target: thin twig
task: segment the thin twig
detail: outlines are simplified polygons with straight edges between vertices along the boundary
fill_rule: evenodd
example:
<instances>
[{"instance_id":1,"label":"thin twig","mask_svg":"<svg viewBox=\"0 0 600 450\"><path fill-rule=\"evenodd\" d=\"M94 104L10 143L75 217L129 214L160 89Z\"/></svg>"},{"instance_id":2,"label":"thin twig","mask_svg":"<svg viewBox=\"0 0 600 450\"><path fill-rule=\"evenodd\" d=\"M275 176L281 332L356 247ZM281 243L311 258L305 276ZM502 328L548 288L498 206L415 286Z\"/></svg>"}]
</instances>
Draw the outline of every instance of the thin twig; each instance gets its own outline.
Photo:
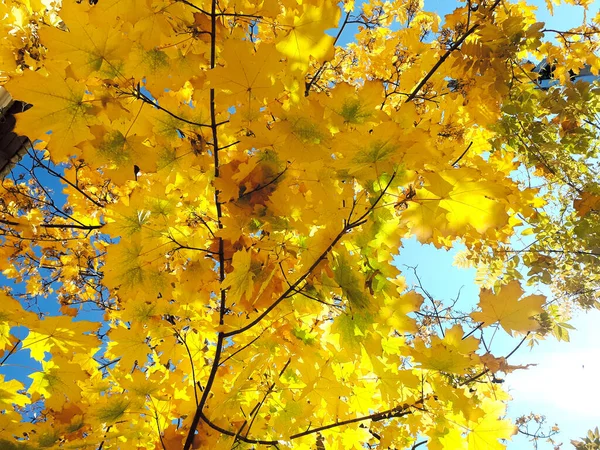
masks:
<instances>
[{"instance_id":1,"label":"thin twig","mask_svg":"<svg viewBox=\"0 0 600 450\"><path fill-rule=\"evenodd\" d=\"M473 143L474 142L470 142L466 149L463 152L451 165L452 167L456 167L456 166L467 153L471 147Z\"/></svg>"}]
</instances>

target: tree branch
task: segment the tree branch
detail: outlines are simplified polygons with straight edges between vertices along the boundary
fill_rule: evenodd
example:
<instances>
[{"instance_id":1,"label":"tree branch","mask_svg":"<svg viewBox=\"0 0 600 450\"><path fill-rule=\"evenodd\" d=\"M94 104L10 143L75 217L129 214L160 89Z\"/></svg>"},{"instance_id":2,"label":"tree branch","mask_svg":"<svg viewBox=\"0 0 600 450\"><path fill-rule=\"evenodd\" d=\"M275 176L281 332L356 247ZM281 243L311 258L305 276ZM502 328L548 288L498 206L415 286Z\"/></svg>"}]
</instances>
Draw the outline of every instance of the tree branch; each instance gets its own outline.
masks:
<instances>
[{"instance_id":1,"label":"tree branch","mask_svg":"<svg viewBox=\"0 0 600 450\"><path fill-rule=\"evenodd\" d=\"M34 224L34 226L38 226L49 229L56 228L74 229L89 230L94 230L102 228L105 224L91 225L68 224L40 223L42 224ZM15 222L4 219L0 219L0 223L12 226L18 226L25 225L18 222Z\"/></svg>"},{"instance_id":2,"label":"tree branch","mask_svg":"<svg viewBox=\"0 0 600 450\"><path fill-rule=\"evenodd\" d=\"M333 240L329 245L305 272L294 282L268 307L253 320L248 324L242 328L224 333L224 337L228 338L244 332L252 328L260 322L265 317L282 301L296 291L300 283L302 283L327 256L335 246L348 231L361 225L366 222L366 217L370 214L380 201L395 178L397 172L394 172L387 184L373 204L361 216L352 222L351 217L345 222L344 227Z\"/></svg>"},{"instance_id":3,"label":"tree branch","mask_svg":"<svg viewBox=\"0 0 600 450\"><path fill-rule=\"evenodd\" d=\"M450 55L453 52L459 48L469 35L470 36L478 27L479 29L480 23L474 25L465 32L440 58L436 63L425 76L417 85L413 90L408 96L405 101L405 104L413 100L421 89L429 80ZM490 14L497 7L502 0L496 0L490 9Z\"/></svg>"},{"instance_id":4,"label":"tree branch","mask_svg":"<svg viewBox=\"0 0 600 450\"><path fill-rule=\"evenodd\" d=\"M189 450L192 446L195 434L206 403L216 376L220 363L220 359L225 337L223 332L218 332L215 354L210 373L205 386L201 400L198 404L184 445L183 450ZM216 120L215 89L211 87L210 92L210 108L211 122L210 127L212 132L213 148L214 170L214 178L218 180L220 173L219 161L218 128L219 124ZM212 0L211 5L211 39L210 46L211 50L210 61L210 68L213 69L216 63L217 15L217 0ZM223 238L219 237L218 259L219 261L219 280L221 286L223 282L225 278L225 266L224 245ZM219 323L223 326L226 310L226 291L221 287L220 289ZM215 188L214 198L217 215L217 223L218 229L223 229L221 203L219 199L219 190Z\"/></svg>"},{"instance_id":5,"label":"tree branch","mask_svg":"<svg viewBox=\"0 0 600 450\"><path fill-rule=\"evenodd\" d=\"M402 417L412 413L411 408L419 409L416 405L422 404L425 400L422 398L411 404L405 404L383 411L364 416L357 417L343 421L339 421L291 435L289 438L280 440L264 440L248 438L247 436L242 436L235 432L223 428L215 424L203 414L201 414L202 420L211 428L223 434L230 436L237 436L237 439L246 443L268 445L276 445L288 440L292 440L312 434L318 433L330 429L369 420L378 421Z\"/></svg>"}]
</instances>

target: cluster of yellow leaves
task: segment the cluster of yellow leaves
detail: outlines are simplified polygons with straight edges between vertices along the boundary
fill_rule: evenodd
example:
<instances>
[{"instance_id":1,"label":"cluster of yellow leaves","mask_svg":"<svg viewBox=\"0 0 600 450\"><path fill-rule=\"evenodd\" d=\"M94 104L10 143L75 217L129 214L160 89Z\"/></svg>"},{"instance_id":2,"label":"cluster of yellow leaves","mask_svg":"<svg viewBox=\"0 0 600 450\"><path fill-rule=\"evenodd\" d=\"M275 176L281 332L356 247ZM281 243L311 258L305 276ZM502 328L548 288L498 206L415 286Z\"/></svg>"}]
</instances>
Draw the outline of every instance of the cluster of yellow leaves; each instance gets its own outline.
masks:
<instances>
[{"instance_id":1,"label":"cluster of yellow leaves","mask_svg":"<svg viewBox=\"0 0 600 450\"><path fill-rule=\"evenodd\" d=\"M7 180L0 207L3 274L25 284L31 298L58 293L62 315L36 315L6 294L0 312L0 366L22 350L42 368L31 373L29 386L11 378L0 386L0 442L54 448L229 448L241 442L299 448L407 447L427 435L430 448L496 449L515 432L504 418L507 395L494 383L473 383L488 372L515 370L503 358L480 354L480 341L466 329L477 324L441 325L441 316L430 314L421 295L408 287L393 259L404 237L416 236L421 242L449 249L459 240L474 252L486 245L509 245L517 226L536 219L543 192L521 186L511 175L520 167L511 147L490 148L492 139L509 139L494 127L530 69L516 62L527 52L538 52L542 32L528 6L483 1L475 11L462 6L444 20L421 9L419 2L401 0L340 6L336 1L101 0L95 5L64 0L61 8L2 4L13 30L30 27L2 41L2 74L13 97L34 105L19 117L16 130L36 141L35 164L60 180L65 198L47 191L39 180ZM513 281L495 290L482 290L478 311L470 315L483 328L498 322L509 334L536 331L545 298L524 295L520 283ZM354 43L337 48L330 30L361 22ZM581 217L594 211L596 195L584 192L575 207ZM103 317L94 323L86 303L100 309ZM38 407L44 418L27 421Z\"/></svg>"}]
</instances>

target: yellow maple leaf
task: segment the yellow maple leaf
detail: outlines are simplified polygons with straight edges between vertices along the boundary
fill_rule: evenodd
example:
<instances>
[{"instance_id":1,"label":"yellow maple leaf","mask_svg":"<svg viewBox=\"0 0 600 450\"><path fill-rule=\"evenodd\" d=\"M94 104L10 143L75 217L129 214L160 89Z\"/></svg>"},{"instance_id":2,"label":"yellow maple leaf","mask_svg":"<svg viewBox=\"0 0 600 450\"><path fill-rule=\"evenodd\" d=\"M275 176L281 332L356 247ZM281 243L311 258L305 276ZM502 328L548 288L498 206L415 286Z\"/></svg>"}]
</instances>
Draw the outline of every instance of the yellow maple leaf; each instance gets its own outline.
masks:
<instances>
[{"instance_id":1,"label":"yellow maple leaf","mask_svg":"<svg viewBox=\"0 0 600 450\"><path fill-rule=\"evenodd\" d=\"M505 406L503 402L489 399L483 399L481 408L484 412L483 416L476 414L473 417L474 420L469 419L468 427L470 431L468 435L468 446L469 450L504 450L506 446L497 441L500 439L508 439L517 432L515 425L510 420L501 419L505 411Z\"/></svg>"},{"instance_id":2,"label":"yellow maple leaf","mask_svg":"<svg viewBox=\"0 0 600 450\"><path fill-rule=\"evenodd\" d=\"M519 369L526 369L535 364L519 365L509 365L505 357L494 357L491 353L487 353L482 355L480 359L487 369L494 373L500 371L505 373L509 373Z\"/></svg>"},{"instance_id":3,"label":"yellow maple leaf","mask_svg":"<svg viewBox=\"0 0 600 450\"><path fill-rule=\"evenodd\" d=\"M351 255L347 252L341 251L334 255L333 260L332 268L334 275L334 280L340 287L351 308L356 309L369 308L369 297L364 290L364 278L360 272L355 269L357 262L351 259Z\"/></svg>"},{"instance_id":4,"label":"yellow maple leaf","mask_svg":"<svg viewBox=\"0 0 600 450\"><path fill-rule=\"evenodd\" d=\"M139 397L141 400L151 396L153 399L164 400L169 399L164 390L166 386L163 384L165 380L164 375L158 372L147 374L135 370L132 374L128 374L124 379L120 381L120 385L129 392L132 397Z\"/></svg>"},{"instance_id":5,"label":"yellow maple leaf","mask_svg":"<svg viewBox=\"0 0 600 450\"><path fill-rule=\"evenodd\" d=\"M397 140L398 133L396 127L384 124L370 130L369 134L365 136L358 130L354 133L348 133L345 139L339 138L334 141L335 149L345 157L341 162L341 168L346 170L360 181L372 180L378 175L385 173L391 174L398 165L401 154ZM352 115L351 111L345 114ZM354 114L360 115L360 111Z\"/></svg>"},{"instance_id":6,"label":"yellow maple leaf","mask_svg":"<svg viewBox=\"0 0 600 450\"><path fill-rule=\"evenodd\" d=\"M260 107L264 98L269 97L276 97L281 91L281 86L275 75L281 70L282 66L278 64L280 57L274 46L262 43L255 52L252 45L249 41L227 40L221 55L227 63L227 67L218 67L208 72L207 79L211 85L227 94L229 101L245 103L249 108L251 103L256 108Z\"/></svg>"},{"instance_id":7,"label":"yellow maple leaf","mask_svg":"<svg viewBox=\"0 0 600 450\"><path fill-rule=\"evenodd\" d=\"M331 158L331 152L328 148L331 134L322 119L324 112L322 105L315 101L310 101L300 107L295 107L288 110L274 108L282 119L273 129L267 132L263 131L258 133L258 145L273 146L280 158L286 161L308 163L317 162L322 168L323 164L320 160Z\"/></svg>"},{"instance_id":8,"label":"yellow maple leaf","mask_svg":"<svg viewBox=\"0 0 600 450\"><path fill-rule=\"evenodd\" d=\"M12 405L24 406L30 402L30 398L24 395L17 392L24 389L23 384L17 380L13 380L5 381L4 375L0 374L0 410L7 409L12 409Z\"/></svg>"},{"instance_id":9,"label":"yellow maple leaf","mask_svg":"<svg viewBox=\"0 0 600 450\"><path fill-rule=\"evenodd\" d=\"M382 323L385 323L397 332L407 332L411 333L417 331L417 326L415 320L407 314L420 310L419 309L424 300L422 296L414 291L410 291L402 295L386 296L384 305L379 309L379 316Z\"/></svg>"},{"instance_id":10,"label":"yellow maple leaf","mask_svg":"<svg viewBox=\"0 0 600 450\"><path fill-rule=\"evenodd\" d=\"M409 350L409 354L413 357L416 362L421 363L421 368L453 373L462 373L477 362L478 358L474 353L479 345L479 341L472 336L465 339L462 338L464 334L461 325L456 325L445 332L443 340L436 336L431 337L431 343L428 347L421 338L415 340L414 348Z\"/></svg>"},{"instance_id":11,"label":"yellow maple leaf","mask_svg":"<svg viewBox=\"0 0 600 450\"><path fill-rule=\"evenodd\" d=\"M87 160L93 160L107 164L103 170L106 174L115 184L122 185L128 180L132 180L137 176L134 166L138 166L138 170L144 173L155 172L157 167L156 161L157 155L153 149L143 144L144 137L137 135L131 124L114 121L110 127L100 126L90 127L90 132L96 136L95 140L88 141L80 146L83 151L82 156Z\"/></svg>"},{"instance_id":12,"label":"yellow maple leaf","mask_svg":"<svg viewBox=\"0 0 600 450\"><path fill-rule=\"evenodd\" d=\"M380 114L379 108L383 100L383 87L381 83L376 81L366 81L359 91L356 87L345 83L338 84L332 92L330 97L325 97L321 100L326 107L335 125L341 128L345 125L354 127L384 119L384 115Z\"/></svg>"},{"instance_id":13,"label":"yellow maple leaf","mask_svg":"<svg viewBox=\"0 0 600 450\"><path fill-rule=\"evenodd\" d=\"M342 434L342 441L344 449L354 449L359 450L363 448L363 444L361 444L371 438L370 434L368 429L356 426L358 427L349 427L344 430Z\"/></svg>"},{"instance_id":14,"label":"yellow maple leaf","mask_svg":"<svg viewBox=\"0 0 600 450\"><path fill-rule=\"evenodd\" d=\"M22 416L11 408L3 411L0 415L0 432L2 436L11 437L11 441L9 441L4 438L0 438L0 445L3 448L14 448L14 440L12 440L12 436L17 435L25 435L31 431L31 425L22 420Z\"/></svg>"},{"instance_id":15,"label":"yellow maple leaf","mask_svg":"<svg viewBox=\"0 0 600 450\"><path fill-rule=\"evenodd\" d=\"M462 430L454 427L448 430L444 435L439 437L439 444L438 448L441 450L446 449L461 450L465 450L468 448L465 442L462 434ZM436 447L432 445L430 450L435 450Z\"/></svg>"},{"instance_id":16,"label":"yellow maple leaf","mask_svg":"<svg viewBox=\"0 0 600 450\"><path fill-rule=\"evenodd\" d=\"M110 329L109 335L111 339L107 351L108 356L116 358L120 358L119 365L130 370L136 364L142 368L146 362L151 350L146 339L147 335L147 331L143 327L142 323L133 323L130 329L122 326Z\"/></svg>"},{"instance_id":17,"label":"yellow maple leaf","mask_svg":"<svg viewBox=\"0 0 600 450\"><path fill-rule=\"evenodd\" d=\"M253 292L254 284L254 275L252 271L252 265L251 250L241 250L233 255L232 263L234 270L228 274L222 284L222 289L229 289L227 293L228 301L232 303L238 303L243 297L250 298Z\"/></svg>"},{"instance_id":18,"label":"yellow maple leaf","mask_svg":"<svg viewBox=\"0 0 600 450\"><path fill-rule=\"evenodd\" d=\"M105 424L113 424L119 420L137 406L139 407L139 402L134 402L125 394L117 394L113 395L106 395L104 396L90 408L91 416L99 422Z\"/></svg>"},{"instance_id":19,"label":"yellow maple leaf","mask_svg":"<svg viewBox=\"0 0 600 450\"><path fill-rule=\"evenodd\" d=\"M89 130L88 126L97 123L98 119L95 115L93 104L85 85L65 76L65 72L60 66L47 64L49 75L45 76L39 72L28 71L21 77L13 79L7 84L7 88L14 98L34 104L34 106L24 113L19 115L17 120L16 131L30 137L32 141L39 138L47 138L46 133L51 132L49 145L51 156L54 161L64 161L68 156L78 153L73 147L80 142L93 137Z\"/></svg>"},{"instance_id":20,"label":"yellow maple leaf","mask_svg":"<svg viewBox=\"0 0 600 450\"><path fill-rule=\"evenodd\" d=\"M335 1L328 1L318 7L305 2L301 7L301 11L290 8L286 16L285 25L286 34L277 44L277 48L283 55L287 56L292 70L297 69L303 70L307 68L311 56L319 61L329 58L333 55L333 46L334 38L324 33L328 29L335 28L338 24L341 12Z\"/></svg>"},{"instance_id":21,"label":"yellow maple leaf","mask_svg":"<svg viewBox=\"0 0 600 450\"><path fill-rule=\"evenodd\" d=\"M515 280L502 287L495 293L491 290L487 289L483 289L480 294L479 306L481 311L471 313L471 317L478 322L483 322L483 327L499 322L503 329L508 333L512 335L513 331L524 333L538 329L540 325L537 321L531 318L532 317L543 312L542 307L546 300L545 296L537 295L531 295L519 301L524 292L521 287L519 282Z\"/></svg>"},{"instance_id":22,"label":"yellow maple leaf","mask_svg":"<svg viewBox=\"0 0 600 450\"><path fill-rule=\"evenodd\" d=\"M78 77L86 77L92 74L96 74L105 78L121 76L120 70L128 51L128 46L123 45L125 37L115 22L109 25L105 22L100 26L90 23L88 14L83 6L73 2L65 2L62 7L60 15L66 25L67 31L54 27L41 27L40 32L41 40L51 49L48 53L49 58L55 61L65 61L70 63ZM105 17L105 20L110 20L110 17Z\"/></svg>"},{"instance_id":23,"label":"yellow maple leaf","mask_svg":"<svg viewBox=\"0 0 600 450\"><path fill-rule=\"evenodd\" d=\"M21 325L31 326L31 325L38 321L37 316L33 313L29 311L25 311L19 302L3 292L0 292L0 303L2 307L0 310L0 350L2 350L8 346L12 345L10 334L11 327Z\"/></svg>"},{"instance_id":24,"label":"yellow maple leaf","mask_svg":"<svg viewBox=\"0 0 600 450\"><path fill-rule=\"evenodd\" d=\"M34 327L30 327L30 331L27 337L23 341L22 348L30 348L31 357L38 361L43 361L45 356L45 352L50 352L54 350L58 350L62 353L66 353L78 351L88 348L96 347L99 343L97 337L91 334L98 327L95 323L87 321L72 321L69 317L63 316L47 316Z\"/></svg>"},{"instance_id":25,"label":"yellow maple leaf","mask_svg":"<svg viewBox=\"0 0 600 450\"><path fill-rule=\"evenodd\" d=\"M34 400L38 399L40 395L44 396L47 407L57 410L62 409L65 402L78 403L81 399L81 388L76 381L83 381L88 378L88 374L77 364L73 364L63 357L55 357L50 361L42 361L42 371L36 372L28 376L33 380L28 390Z\"/></svg>"},{"instance_id":26,"label":"yellow maple leaf","mask_svg":"<svg viewBox=\"0 0 600 450\"><path fill-rule=\"evenodd\" d=\"M417 190L414 200L403 214L403 219L410 223L412 231L416 234L421 242L427 242L435 233L439 233L443 236L447 235L456 236L463 235L471 228L481 234L492 228L499 228L506 224L508 220L507 208L500 200L508 195L509 191L507 187L490 180L482 179L482 175L475 170L467 168L445 170L434 173L427 173L424 177L426 181L423 188Z\"/></svg>"}]
</instances>

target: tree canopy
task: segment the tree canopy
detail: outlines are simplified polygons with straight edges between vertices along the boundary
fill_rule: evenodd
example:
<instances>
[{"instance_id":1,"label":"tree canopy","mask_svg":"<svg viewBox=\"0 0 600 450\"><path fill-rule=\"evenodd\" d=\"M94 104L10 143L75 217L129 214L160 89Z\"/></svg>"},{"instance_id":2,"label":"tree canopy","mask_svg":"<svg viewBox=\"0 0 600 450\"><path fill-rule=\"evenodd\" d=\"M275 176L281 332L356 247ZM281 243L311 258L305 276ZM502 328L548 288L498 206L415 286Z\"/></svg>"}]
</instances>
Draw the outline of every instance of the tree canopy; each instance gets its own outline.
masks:
<instances>
[{"instance_id":1,"label":"tree canopy","mask_svg":"<svg viewBox=\"0 0 600 450\"><path fill-rule=\"evenodd\" d=\"M34 106L17 115L16 133L28 137L27 154L2 181L0 193L0 267L7 285L0 293L0 440L2 448L128 449L257 448L332 449L401 448L501 449L517 429L504 415L509 397L498 381L520 367L509 364L519 346L550 336L568 340L569 318L575 309L597 308L600 285L599 86L578 81L575 75L584 69L598 75L600 18L587 9L591 0L564 0L587 10L582 26L569 30L548 30L524 1L486 0L457 2L454 12L442 18L424 9L421 0L277 0L97 0L93 1L7 0L1 3L0 81L13 98ZM406 237L443 249L465 246L457 262L478 269L481 292L470 311L442 302L406 283L406 270L393 262ZM500 328L515 337L514 350L500 355L490 343ZM557 84L541 90L535 64L546 58ZM551 287L553 296L539 295L527 287L541 284ZM562 1L546 0L549 9Z\"/></svg>"}]
</instances>

